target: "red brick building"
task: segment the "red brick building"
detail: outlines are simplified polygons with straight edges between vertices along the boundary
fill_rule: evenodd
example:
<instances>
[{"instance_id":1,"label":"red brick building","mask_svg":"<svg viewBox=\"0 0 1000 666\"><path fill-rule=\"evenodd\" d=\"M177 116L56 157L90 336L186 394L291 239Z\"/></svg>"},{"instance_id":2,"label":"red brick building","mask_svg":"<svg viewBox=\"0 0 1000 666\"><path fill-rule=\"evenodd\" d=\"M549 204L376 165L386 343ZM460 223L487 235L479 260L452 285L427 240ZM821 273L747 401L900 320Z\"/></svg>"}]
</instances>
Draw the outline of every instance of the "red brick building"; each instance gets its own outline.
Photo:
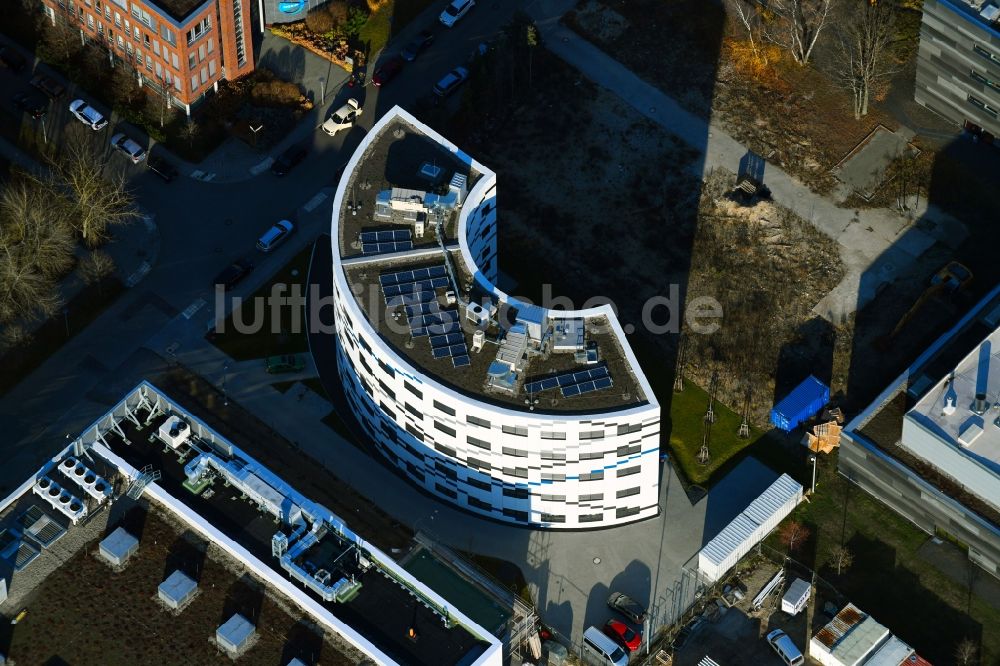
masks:
<instances>
[{"instance_id":1,"label":"red brick building","mask_svg":"<svg viewBox=\"0 0 1000 666\"><path fill-rule=\"evenodd\" d=\"M234 79L254 69L251 35L250 0L42 0L45 13L54 24L58 20L68 20L79 26L83 38L103 44L117 64L124 62L134 69L140 82L166 98L166 102L190 112L221 79Z\"/></svg>"}]
</instances>

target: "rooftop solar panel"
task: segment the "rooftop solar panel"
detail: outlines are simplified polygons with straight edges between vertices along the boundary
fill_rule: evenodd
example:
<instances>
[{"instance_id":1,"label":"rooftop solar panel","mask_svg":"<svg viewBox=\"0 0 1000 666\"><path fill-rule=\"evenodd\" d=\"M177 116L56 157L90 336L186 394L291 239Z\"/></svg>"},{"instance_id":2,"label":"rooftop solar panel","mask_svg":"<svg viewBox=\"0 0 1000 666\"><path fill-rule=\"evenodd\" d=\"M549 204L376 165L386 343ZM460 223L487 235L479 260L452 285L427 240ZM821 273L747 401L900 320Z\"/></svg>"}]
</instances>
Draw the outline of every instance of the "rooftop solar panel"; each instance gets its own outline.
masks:
<instances>
[{"instance_id":1,"label":"rooftop solar panel","mask_svg":"<svg viewBox=\"0 0 1000 666\"><path fill-rule=\"evenodd\" d=\"M378 243L393 242L408 241L412 239L411 231L408 229L403 230L388 230L369 232L362 232L359 237L361 243Z\"/></svg>"},{"instance_id":2,"label":"rooftop solar panel","mask_svg":"<svg viewBox=\"0 0 1000 666\"><path fill-rule=\"evenodd\" d=\"M563 397L570 397L576 395L580 393L579 387L576 385L570 385L562 388L562 393Z\"/></svg>"},{"instance_id":3,"label":"rooftop solar panel","mask_svg":"<svg viewBox=\"0 0 1000 666\"><path fill-rule=\"evenodd\" d=\"M563 373L555 376L525 383L525 390L529 393L535 393L556 388L562 388L564 397L609 387L612 385L608 372L607 366L603 365L585 370L580 370ZM582 387L588 385L586 389L576 387ZM573 387L573 391L566 390Z\"/></svg>"},{"instance_id":4,"label":"rooftop solar panel","mask_svg":"<svg viewBox=\"0 0 1000 666\"><path fill-rule=\"evenodd\" d=\"M457 322L451 322L443 324L437 324L427 327L428 333L432 335L439 335L456 332L461 330L461 325Z\"/></svg>"},{"instance_id":5,"label":"rooftop solar panel","mask_svg":"<svg viewBox=\"0 0 1000 666\"><path fill-rule=\"evenodd\" d=\"M431 346L434 347L450 346L463 341L463 334L459 333L450 333L450 334L435 336L430 339Z\"/></svg>"},{"instance_id":6,"label":"rooftop solar panel","mask_svg":"<svg viewBox=\"0 0 1000 666\"><path fill-rule=\"evenodd\" d=\"M456 356L452 358L453 367L460 367L469 366L471 363L470 359L468 355L462 355L460 356Z\"/></svg>"}]
</instances>

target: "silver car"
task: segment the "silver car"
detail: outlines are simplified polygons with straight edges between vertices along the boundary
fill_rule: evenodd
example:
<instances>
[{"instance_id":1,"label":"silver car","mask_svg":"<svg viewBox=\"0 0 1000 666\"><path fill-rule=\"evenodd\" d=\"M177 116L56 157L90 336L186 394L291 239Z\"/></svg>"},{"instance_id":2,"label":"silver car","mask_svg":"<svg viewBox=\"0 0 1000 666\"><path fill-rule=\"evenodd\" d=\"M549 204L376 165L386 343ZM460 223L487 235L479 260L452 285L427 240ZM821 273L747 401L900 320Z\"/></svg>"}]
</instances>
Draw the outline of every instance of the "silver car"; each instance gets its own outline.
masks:
<instances>
[{"instance_id":1,"label":"silver car","mask_svg":"<svg viewBox=\"0 0 1000 666\"><path fill-rule=\"evenodd\" d=\"M115 134L111 139L111 145L128 156L133 163L137 164L147 157L145 150L135 141L129 138L123 133Z\"/></svg>"},{"instance_id":2,"label":"silver car","mask_svg":"<svg viewBox=\"0 0 1000 666\"><path fill-rule=\"evenodd\" d=\"M329 135L333 136L341 130L351 128L355 121L362 113L359 103L356 99L350 98L346 103L330 116L322 126L322 130Z\"/></svg>"},{"instance_id":3,"label":"silver car","mask_svg":"<svg viewBox=\"0 0 1000 666\"><path fill-rule=\"evenodd\" d=\"M96 131L100 130L107 126L108 122L106 118L99 112L81 99L77 99L70 104L69 109L74 116L80 121L92 129Z\"/></svg>"}]
</instances>

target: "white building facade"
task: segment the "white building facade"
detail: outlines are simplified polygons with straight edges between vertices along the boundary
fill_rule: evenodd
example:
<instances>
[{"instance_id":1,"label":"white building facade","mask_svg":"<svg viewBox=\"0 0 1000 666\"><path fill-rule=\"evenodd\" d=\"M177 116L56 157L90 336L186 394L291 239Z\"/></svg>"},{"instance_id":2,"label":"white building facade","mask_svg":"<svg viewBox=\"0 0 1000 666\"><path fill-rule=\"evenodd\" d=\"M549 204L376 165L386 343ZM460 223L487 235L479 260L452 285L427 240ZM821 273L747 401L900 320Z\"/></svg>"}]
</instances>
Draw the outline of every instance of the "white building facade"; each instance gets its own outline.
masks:
<instances>
[{"instance_id":1,"label":"white building facade","mask_svg":"<svg viewBox=\"0 0 1000 666\"><path fill-rule=\"evenodd\" d=\"M477 288L489 294L496 304L516 305L520 303L497 288L496 175L396 106L374 126L346 166L333 203L332 231L337 354L340 378L355 415L382 454L421 488L466 510L501 521L548 528L581 529L620 525L657 515L659 508L659 450L660 408L609 305L582 311L543 311L548 320L602 318L618 342L644 400L630 400L620 408L583 412L531 411L447 386L420 368L380 336L352 292L340 253L340 224L350 179L369 147L390 124L402 122L440 145L481 175L470 190L458 216L458 246L463 261Z\"/></svg>"}]
</instances>

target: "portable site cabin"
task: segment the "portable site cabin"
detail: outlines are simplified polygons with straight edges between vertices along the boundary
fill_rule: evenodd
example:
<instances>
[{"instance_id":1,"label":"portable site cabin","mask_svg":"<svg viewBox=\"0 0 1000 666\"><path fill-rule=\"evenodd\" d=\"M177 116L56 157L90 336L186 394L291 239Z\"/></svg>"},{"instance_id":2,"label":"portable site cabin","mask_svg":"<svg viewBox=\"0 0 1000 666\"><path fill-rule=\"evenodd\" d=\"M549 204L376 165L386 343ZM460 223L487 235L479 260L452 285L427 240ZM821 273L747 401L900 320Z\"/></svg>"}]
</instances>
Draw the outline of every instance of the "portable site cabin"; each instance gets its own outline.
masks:
<instances>
[{"instance_id":1,"label":"portable site cabin","mask_svg":"<svg viewBox=\"0 0 1000 666\"><path fill-rule=\"evenodd\" d=\"M158 587L158 597L167 607L176 610L184 606L195 594L197 590L197 583L192 579L179 570L176 570L165 580Z\"/></svg>"},{"instance_id":2,"label":"portable site cabin","mask_svg":"<svg viewBox=\"0 0 1000 666\"><path fill-rule=\"evenodd\" d=\"M235 614L225 623L218 628L216 634L216 642L221 649L233 657L240 656L248 647L255 634L255 626L240 614Z\"/></svg>"},{"instance_id":3,"label":"portable site cabin","mask_svg":"<svg viewBox=\"0 0 1000 666\"><path fill-rule=\"evenodd\" d=\"M810 375L773 408L770 415L770 420L773 425L782 431L789 432L795 428L804 421L815 414L830 401L830 389L814 376Z\"/></svg>"},{"instance_id":4,"label":"portable site cabin","mask_svg":"<svg viewBox=\"0 0 1000 666\"><path fill-rule=\"evenodd\" d=\"M114 566L123 566L129 557L137 551L139 543L138 539L130 534L123 527L119 527L99 543L99 552L102 558Z\"/></svg>"},{"instance_id":5,"label":"portable site cabin","mask_svg":"<svg viewBox=\"0 0 1000 666\"><path fill-rule=\"evenodd\" d=\"M782 598L781 607L783 611L793 616L798 614L806 605L811 595L811 584L803 579L797 578L792 581L785 594Z\"/></svg>"},{"instance_id":6,"label":"portable site cabin","mask_svg":"<svg viewBox=\"0 0 1000 666\"><path fill-rule=\"evenodd\" d=\"M803 487L786 474L783 474L700 551L698 568L709 581L717 581L757 544L773 530L783 518L787 516L802 499Z\"/></svg>"}]
</instances>

